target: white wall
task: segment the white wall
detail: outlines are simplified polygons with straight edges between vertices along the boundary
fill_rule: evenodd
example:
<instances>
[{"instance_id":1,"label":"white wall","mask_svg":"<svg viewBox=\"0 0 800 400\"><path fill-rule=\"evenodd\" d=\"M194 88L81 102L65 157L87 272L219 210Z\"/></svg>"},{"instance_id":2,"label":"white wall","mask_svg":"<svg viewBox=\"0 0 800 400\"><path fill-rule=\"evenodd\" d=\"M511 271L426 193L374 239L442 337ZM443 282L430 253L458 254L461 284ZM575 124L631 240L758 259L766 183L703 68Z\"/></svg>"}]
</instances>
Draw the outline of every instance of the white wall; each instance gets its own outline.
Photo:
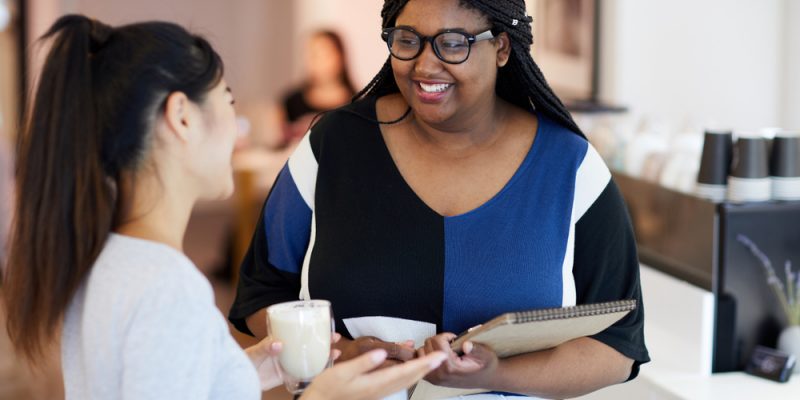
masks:
<instances>
[{"instance_id":1,"label":"white wall","mask_svg":"<svg viewBox=\"0 0 800 400\"><path fill-rule=\"evenodd\" d=\"M784 25L785 29L784 42L785 61L784 63L783 78L784 82L783 89L783 95L782 122L784 127L795 129L800 129L800 1L794 0L786 0L784 16Z\"/></svg>"},{"instance_id":2,"label":"white wall","mask_svg":"<svg viewBox=\"0 0 800 400\"><path fill-rule=\"evenodd\" d=\"M709 119L739 129L750 129L781 125L783 38L784 10L785 2L793 3L792 7L798 8L798 3L791 0L604 0L601 47L601 72L600 93L602 98L629 107L633 114L680 125L690 120L703 122ZM799 17L791 20L796 25L800 24ZM795 32L795 48L799 47L797 36Z\"/></svg>"}]
</instances>

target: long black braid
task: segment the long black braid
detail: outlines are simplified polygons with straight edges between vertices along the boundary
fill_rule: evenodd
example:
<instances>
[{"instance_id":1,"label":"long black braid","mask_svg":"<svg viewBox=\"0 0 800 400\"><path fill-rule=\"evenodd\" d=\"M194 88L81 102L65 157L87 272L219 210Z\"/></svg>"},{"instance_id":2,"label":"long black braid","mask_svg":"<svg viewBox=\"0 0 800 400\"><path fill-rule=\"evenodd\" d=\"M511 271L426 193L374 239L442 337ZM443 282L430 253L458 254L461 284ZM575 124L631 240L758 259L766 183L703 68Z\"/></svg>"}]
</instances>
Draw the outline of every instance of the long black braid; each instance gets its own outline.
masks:
<instances>
[{"instance_id":1,"label":"long black braid","mask_svg":"<svg viewBox=\"0 0 800 400\"><path fill-rule=\"evenodd\" d=\"M512 50L508 63L498 71L496 90L498 96L511 103L531 112L535 110L546 115L562 125L583 136L582 132L573 119L569 112L547 83L540 69L531 56L530 49L533 42L532 19L527 14L524 0L458 0L463 7L477 10L489 18L494 31L506 32L509 36ZM400 92L394 79L390 57L375 77L352 99L355 101L367 96L381 97L387 94ZM394 26L398 15L409 0L385 0L381 13L383 28Z\"/></svg>"}]
</instances>

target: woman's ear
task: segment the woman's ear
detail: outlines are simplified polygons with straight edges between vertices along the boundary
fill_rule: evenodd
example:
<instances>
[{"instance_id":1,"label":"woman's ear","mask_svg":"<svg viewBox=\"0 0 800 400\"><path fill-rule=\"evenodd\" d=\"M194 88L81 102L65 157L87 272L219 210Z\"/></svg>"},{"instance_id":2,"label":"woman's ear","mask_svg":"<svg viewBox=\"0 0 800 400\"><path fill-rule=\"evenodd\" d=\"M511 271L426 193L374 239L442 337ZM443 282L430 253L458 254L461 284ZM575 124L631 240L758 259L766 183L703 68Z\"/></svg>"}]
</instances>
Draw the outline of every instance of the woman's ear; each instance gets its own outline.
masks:
<instances>
[{"instance_id":1,"label":"woman's ear","mask_svg":"<svg viewBox=\"0 0 800 400\"><path fill-rule=\"evenodd\" d=\"M175 135L180 140L185 142L188 138L191 122L192 114L190 109L192 104L186 95L181 92L173 92L168 96L165 104L164 117L164 121L170 132Z\"/></svg>"},{"instance_id":2,"label":"woman's ear","mask_svg":"<svg viewBox=\"0 0 800 400\"><path fill-rule=\"evenodd\" d=\"M506 32L501 32L494 38L497 51L497 67L504 67L507 63L510 57L511 51L511 42L509 37Z\"/></svg>"}]
</instances>

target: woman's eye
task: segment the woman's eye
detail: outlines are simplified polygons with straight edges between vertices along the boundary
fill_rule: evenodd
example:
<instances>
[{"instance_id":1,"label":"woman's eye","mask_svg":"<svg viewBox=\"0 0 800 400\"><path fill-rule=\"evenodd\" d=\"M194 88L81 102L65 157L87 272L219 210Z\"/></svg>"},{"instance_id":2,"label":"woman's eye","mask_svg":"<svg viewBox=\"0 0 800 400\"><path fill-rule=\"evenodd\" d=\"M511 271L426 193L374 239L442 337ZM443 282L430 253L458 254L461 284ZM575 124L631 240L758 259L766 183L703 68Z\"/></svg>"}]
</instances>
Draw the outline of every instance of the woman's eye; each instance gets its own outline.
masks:
<instances>
[{"instance_id":1,"label":"woman's eye","mask_svg":"<svg viewBox=\"0 0 800 400\"><path fill-rule=\"evenodd\" d=\"M416 46L418 43L418 41L414 39L399 39L398 42L400 45L408 47Z\"/></svg>"},{"instance_id":2,"label":"woman's eye","mask_svg":"<svg viewBox=\"0 0 800 400\"><path fill-rule=\"evenodd\" d=\"M445 48L457 49L462 48L466 46L463 42L444 42L443 44Z\"/></svg>"}]
</instances>

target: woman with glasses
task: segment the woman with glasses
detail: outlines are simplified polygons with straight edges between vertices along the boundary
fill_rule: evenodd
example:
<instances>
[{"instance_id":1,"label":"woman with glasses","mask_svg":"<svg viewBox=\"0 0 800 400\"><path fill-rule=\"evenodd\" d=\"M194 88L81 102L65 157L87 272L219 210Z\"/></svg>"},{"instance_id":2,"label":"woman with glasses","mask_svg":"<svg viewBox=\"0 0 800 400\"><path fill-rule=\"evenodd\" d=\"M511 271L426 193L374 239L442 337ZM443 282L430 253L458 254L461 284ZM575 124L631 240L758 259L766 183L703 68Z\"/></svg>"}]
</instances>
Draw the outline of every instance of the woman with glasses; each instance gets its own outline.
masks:
<instances>
[{"instance_id":1,"label":"woman with glasses","mask_svg":"<svg viewBox=\"0 0 800 400\"><path fill-rule=\"evenodd\" d=\"M332 300L343 359L374 348L384 348L391 354L386 366L437 350L448 352L448 361L425 379L437 385L485 390L487 396L518 395L569 398L636 377L640 364L650 361L645 345L636 247L625 205L605 165L547 84L530 55L531 23L523 0L385 0L382 37L391 55L379 73L350 105L324 115L305 138L276 180L241 270L237 299L228 317L238 329L260 336L265 335L264 306L298 298L320 298ZM449 350L448 342L457 334L504 312L619 300L638 299L637 309L601 333L568 342L549 350L499 360L490 347L468 342L461 357Z\"/></svg>"},{"instance_id":2,"label":"woman with glasses","mask_svg":"<svg viewBox=\"0 0 800 400\"><path fill-rule=\"evenodd\" d=\"M25 133L21 136L17 180L17 199L10 258L2 289L9 336L16 350L34 363L41 360L44 348L60 342L66 399L260 399L262 390L280 384L273 361L281 345L268 339L242 352L215 304L210 284L182 251L183 237L193 205L197 200L227 197L233 190L230 160L236 136L233 95L224 80L222 61L206 40L170 23L150 22L111 27L77 14L61 17L43 37L51 43ZM441 353L395 368L372 372L388 355L380 349L324 371L304 392L302 399L376 399L413 383L445 360Z\"/></svg>"}]
</instances>

